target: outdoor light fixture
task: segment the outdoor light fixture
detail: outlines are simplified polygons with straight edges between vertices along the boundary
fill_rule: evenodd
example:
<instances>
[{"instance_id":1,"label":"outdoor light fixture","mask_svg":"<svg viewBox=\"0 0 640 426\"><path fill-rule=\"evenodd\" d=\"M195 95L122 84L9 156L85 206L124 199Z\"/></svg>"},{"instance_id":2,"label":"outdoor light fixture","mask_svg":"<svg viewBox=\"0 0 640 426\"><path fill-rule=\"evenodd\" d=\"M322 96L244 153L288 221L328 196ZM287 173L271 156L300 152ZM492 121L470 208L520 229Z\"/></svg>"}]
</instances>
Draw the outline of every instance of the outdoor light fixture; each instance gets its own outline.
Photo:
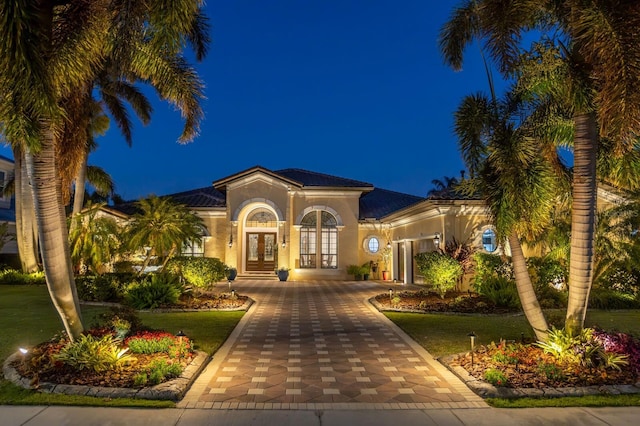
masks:
<instances>
[{"instance_id":1,"label":"outdoor light fixture","mask_svg":"<svg viewBox=\"0 0 640 426\"><path fill-rule=\"evenodd\" d=\"M436 249L438 249L440 244L440 233L438 232L436 232L434 238L433 237L433 242L435 246Z\"/></svg>"},{"instance_id":2,"label":"outdoor light fixture","mask_svg":"<svg viewBox=\"0 0 640 426\"><path fill-rule=\"evenodd\" d=\"M467 335L470 339L471 353L471 365L473 368L474 360L474 350L476 334L473 332L471 332Z\"/></svg>"},{"instance_id":3,"label":"outdoor light fixture","mask_svg":"<svg viewBox=\"0 0 640 426\"><path fill-rule=\"evenodd\" d=\"M232 289L231 291L231 295L232 299L235 299L235 289Z\"/></svg>"},{"instance_id":4,"label":"outdoor light fixture","mask_svg":"<svg viewBox=\"0 0 640 426\"><path fill-rule=\"evenodd\" d=\"M231 290L231 280L228 280L228 286L230 292Z\"/></svg>"},{"instance_id":5,"label":"outdoor light fixture","mask_svg":"<svg viewBox=\"0 0 640 426\"><path fill-rule=\"evenodd\" d=\"M286 237L283 233L282 246L283 250L286 246Z\"/></svg>"},{"instance_id":6,"label":"outdoor light fixture","mask_svg":"<svg viewBox=\"0 0 640 426\"><path fill-rule=\"evenodd\" d=\"M21 347L20 346L19 351L20 353L24 355L28 353L28 349Z\"/></svg>"},{"instance_id":7,"label":"outdoor light fixture","mask_svg":"<svg viewBox=\"0 0 640 426\"><path fill-rule=\"evenodd\" d=\"M187 336L186 335L182 330L179 330L176 334L177 337L179 342L182 343L183 338Z\"/></svg>"},{"instance_id":8,"label":"outdoor light fixture","mask_svg":"<svg viewBox=\"0 0 640 426\"><path fill-rule=\"evenodd\" d=\"M390 306L392 303L393 293L393 289L391 288L389 288Z\"/></svg>"},{"instance_id":9,"label":"outdoor light fixture","mask_svg":"<svg viewBox=\"0 0 640 426\"><path fill-rule=\"evenodd\" d=\"M386 249L391 249L392 245L391 247L391 242L388 241L386 247L388 248Z\"/></svg>"},{"instance_id":10,"label":"outdoor light fixture","mask_svg":"<svg viewBox=\"0 0 640 426\"><path fill-rule=\"evenodd\" d=\"M228 245L230 249L233 245L233 234L230 234L229 242Z\"/></svg>"}]
</instances>

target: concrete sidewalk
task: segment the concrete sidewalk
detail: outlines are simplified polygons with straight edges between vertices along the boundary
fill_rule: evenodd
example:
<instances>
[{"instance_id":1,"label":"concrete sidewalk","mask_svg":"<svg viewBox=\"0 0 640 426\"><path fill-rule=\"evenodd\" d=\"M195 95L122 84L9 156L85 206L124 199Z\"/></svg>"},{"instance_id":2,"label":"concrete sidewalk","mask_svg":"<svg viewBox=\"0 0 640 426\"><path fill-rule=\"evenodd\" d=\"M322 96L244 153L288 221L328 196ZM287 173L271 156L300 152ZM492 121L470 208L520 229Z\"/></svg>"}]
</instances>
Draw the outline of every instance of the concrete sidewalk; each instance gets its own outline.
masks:
<instances>
[{"instance_id":1,"label":"concrete sidewalk","mask_svg":"<svg viewBox=\"0 0 640 426\"><path fill-rule=\"evenodd\" d=\"M145 409L123 408L15 406L0 406L0 424L7 426L21 425L36 426L79 425L152 425L156 426L173 425L261 425L284 426L288 425L349 426L360 424L364 426L389 425L489 425L493 426L508 425L637 425L640 421L640 407L591 408L494 409L490 408L472 409L392 410L223 410L199 409Z\"/></svg>"}]
</instances>

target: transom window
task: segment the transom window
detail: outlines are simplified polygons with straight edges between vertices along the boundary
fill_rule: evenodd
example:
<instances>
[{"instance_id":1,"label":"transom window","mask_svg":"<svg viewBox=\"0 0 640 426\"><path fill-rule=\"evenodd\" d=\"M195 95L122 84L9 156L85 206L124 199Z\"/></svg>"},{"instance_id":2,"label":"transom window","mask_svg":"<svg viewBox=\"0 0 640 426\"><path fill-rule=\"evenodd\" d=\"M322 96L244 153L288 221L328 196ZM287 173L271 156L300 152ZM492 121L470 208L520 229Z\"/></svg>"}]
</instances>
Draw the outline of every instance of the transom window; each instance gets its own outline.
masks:
<instances>
[{"instance_id":1,"label":"transom window","mask_svg":"<svg viewBox=\"0 0 640 426\"><path fill-rule=\"evenodd\" d=\"M301 222L300 237L300 268L314 268L333 269L337 268L338 243L337 232L338 232L336 219L330 212L317 210L310 212L304 216ZM318 235L320 235L320 240L318 244Z\"/></svg>"},{"instance_id":2,"label":"transom window","mask_svg":"<svg viewBox=\"0 0 640 426\"><path fill-rule=\"evenodd\" d=\"M250 213L246 221L246 227L277 227L277 219L275 215L270 211L266 209L260 208Z\"/></svg>"}]
</instances>

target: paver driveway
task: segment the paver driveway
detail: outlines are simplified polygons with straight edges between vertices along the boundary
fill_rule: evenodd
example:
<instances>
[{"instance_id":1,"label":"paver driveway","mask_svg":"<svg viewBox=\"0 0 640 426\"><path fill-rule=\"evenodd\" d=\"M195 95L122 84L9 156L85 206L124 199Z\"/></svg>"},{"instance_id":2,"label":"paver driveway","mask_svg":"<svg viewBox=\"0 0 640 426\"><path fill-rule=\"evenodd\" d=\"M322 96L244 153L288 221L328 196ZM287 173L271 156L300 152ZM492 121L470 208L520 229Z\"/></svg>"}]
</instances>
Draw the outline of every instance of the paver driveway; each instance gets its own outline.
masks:
<instances>
[{"instance_id":1,"label":"paver driveway","mask_svg":"<svg viewBox=\"0 0 640 426\"><path fill-rule=\"evenodd\" d=\"M471 408L486 407L485 403L429 354L368 303L367 298L388 289L378 283L370 281L351 282L321 281L305 282L239 281L234 284L237 293L249 295L256 302L180 403L179 407L247 409L388 408Z\"/></svg>"}]
</instances>

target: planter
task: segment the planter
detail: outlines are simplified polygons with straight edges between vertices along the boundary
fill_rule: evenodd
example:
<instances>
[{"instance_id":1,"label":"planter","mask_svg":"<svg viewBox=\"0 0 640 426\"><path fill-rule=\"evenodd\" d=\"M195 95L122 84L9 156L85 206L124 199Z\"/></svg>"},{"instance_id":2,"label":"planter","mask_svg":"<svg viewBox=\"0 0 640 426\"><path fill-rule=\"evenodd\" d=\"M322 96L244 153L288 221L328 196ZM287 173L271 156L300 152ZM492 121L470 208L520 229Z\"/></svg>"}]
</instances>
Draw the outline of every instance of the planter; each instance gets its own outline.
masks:
<instances>
[{"instance_id":1,"label":"planter","mask_svg":"<svg viewBox=\"0 0 640 426\"><path fill-rule=\"evenodd\" d=\"M280 281L287 281L289 275L289 271L287 270L278 270L277 273L277 275Z\"/></svg>"},{"instance_id":2,"label":"planter","mask_svg":"<svg viewBox=\"0 0 640 426\"><path fill-rule=\"evenodd\" d=\"M363 274L363 278L365 281L369 280L369 278L370 274Z\"/></svg>"},{"instance_id":3,"label":"planter","mask_svg":"<svg viewBox=\"0 0 640 426\"><path fill-rule=\"evenodd\" d=\"M227 277L228 281L234 281L237 276L237 270L234 268L228 270L228 274Z\"/></svg>"},{"instance_id":4,"label":"planter","mask_svg":"<svg viewBox=\"0 0 640 426\"><path fill-rule=\"evenodd\" d=\"M389 280L389 271L382 271L382 279L385 281Z\"/></svg>"}]
</instances>

